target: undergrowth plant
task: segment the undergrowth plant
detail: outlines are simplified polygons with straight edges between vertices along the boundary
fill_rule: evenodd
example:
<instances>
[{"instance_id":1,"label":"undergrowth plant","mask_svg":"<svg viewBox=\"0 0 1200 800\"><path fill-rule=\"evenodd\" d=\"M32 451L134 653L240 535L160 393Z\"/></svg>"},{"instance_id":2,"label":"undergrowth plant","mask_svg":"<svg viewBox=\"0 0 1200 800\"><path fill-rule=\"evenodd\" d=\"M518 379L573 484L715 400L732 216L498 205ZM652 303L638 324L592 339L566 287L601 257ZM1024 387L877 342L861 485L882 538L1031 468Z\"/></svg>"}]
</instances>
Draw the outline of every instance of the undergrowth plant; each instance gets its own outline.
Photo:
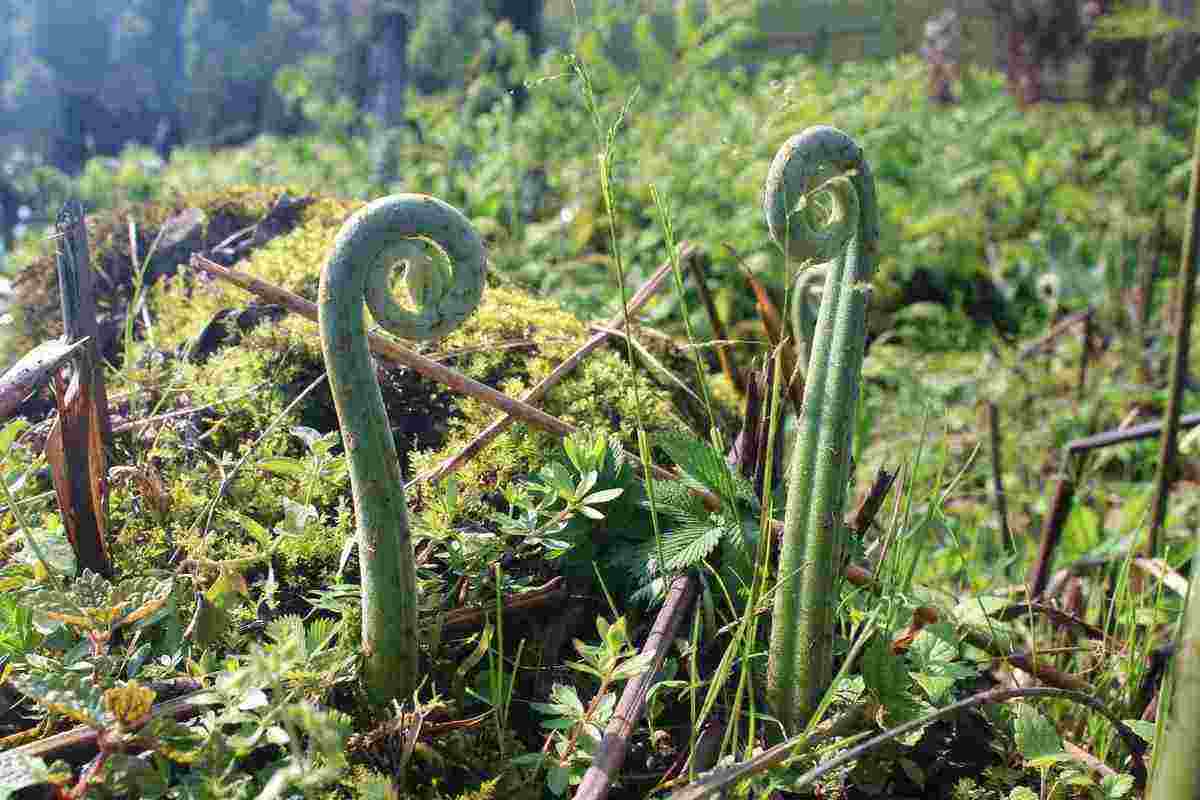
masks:
<instances>
[{"instance_id":1,"label":"undergrowth plant","mask_svg":"<svg viewBox=\"0 0 1200 800\"><path fill-rule=\"evenodd\" d=\"M776 713L788 729L805 724L832 678L833 615L847 533L842 521L866 332L866 307L877 254L879 229L874 180L860 148L843 131L819 125L790 138L774 157L766 182L764 208L771 235L787 256L805 261L829 262L819 314L811 339L799 433L793 448L770 645L768 693ZM814 203L823 194L833 202L824 210ZM797 330L796 339L808 339L806 332Z\"/></svg>"},{"instance_id":2,"label":"undergrowth plant","mask_svg":"<svg viewBox=\"0 0 1200 800\"><path fill-rule=\"evenodd\" d=\"M477 307L482 295L487 256L481 238L460 211L441 201L425 195L401 194L378 199L352 216L340 230L320 279L319 312L322 348L348 460L357 526L362 594L363 678L371 702L379 704L410 696L417 685L419 666L416 575L403 481L375 367L368 348L364 298L378 324L399 336L429 340L449 333ZM404 275L419 312L406 311L390 296L391 269L401 264L407 266ZM432 257L426 257L416 248L422 243L435 245Z\"/></svg>"}]
</instances>

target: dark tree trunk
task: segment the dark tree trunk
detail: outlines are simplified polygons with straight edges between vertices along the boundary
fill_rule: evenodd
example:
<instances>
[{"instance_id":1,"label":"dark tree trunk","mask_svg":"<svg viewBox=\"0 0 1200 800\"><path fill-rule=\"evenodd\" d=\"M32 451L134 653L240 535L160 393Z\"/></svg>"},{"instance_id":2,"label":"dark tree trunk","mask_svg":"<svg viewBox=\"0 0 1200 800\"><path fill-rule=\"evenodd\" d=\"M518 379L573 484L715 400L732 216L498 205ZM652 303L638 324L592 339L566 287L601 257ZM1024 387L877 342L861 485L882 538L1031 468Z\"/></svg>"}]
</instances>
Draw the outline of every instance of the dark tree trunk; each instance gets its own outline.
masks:
<instances>
[{"instance_id":1,"label":"dark tree trunk","mask_svg":"<svg viewBox=\"0 0 1200 800\"><path fill-rule=\"evenodd\" d=\"M405 98L409 82L408 45L413 22L407 13L393 8L375 15L367 53L368 65L368 77L371 93L368 109L377 116L381 128L372 144L372 182L383 187L394 182L398 179L397 148L400 128L405 124Z\"/></svg>"},{"instance_id":2,"label":"dark tree trunk","mask_svg":"<svg viewBox=\"0 0 1200 800\"><path fill-rule=\"evenodd\" d=\"M531 55L536 58L541 54L543 46L543 0L492 0L488 9L496 20L508 20L516 31L524 33L528 37Z\"/></svg>"},{"instance_id":3,"label":"dark tree trunk","mask_svg":"<svg viewBox=\"0 0 1200 800\"><path fill-rule=\"evenodd\" d=\"M49 161L56 168L68 175L77 174L82 168L88 155L86 144L88 128L82 95L64 88L60 94L60 113L54 137L50 145Z\"/></svg>"},{"instance_id":4,"label":"dark tree trunk","mask_svg":"<svg viewBox=\"0 0 1200 800\"><path fill-rule=\"evenodd\" d=\"M389 128L404 124L405 96L409 82L408 45L412 24L407 13L392 10L374 16L372 36L368 52L369 73L372 90L369 110L377 116L384 127Z\"/></svg>"}]
</instances>

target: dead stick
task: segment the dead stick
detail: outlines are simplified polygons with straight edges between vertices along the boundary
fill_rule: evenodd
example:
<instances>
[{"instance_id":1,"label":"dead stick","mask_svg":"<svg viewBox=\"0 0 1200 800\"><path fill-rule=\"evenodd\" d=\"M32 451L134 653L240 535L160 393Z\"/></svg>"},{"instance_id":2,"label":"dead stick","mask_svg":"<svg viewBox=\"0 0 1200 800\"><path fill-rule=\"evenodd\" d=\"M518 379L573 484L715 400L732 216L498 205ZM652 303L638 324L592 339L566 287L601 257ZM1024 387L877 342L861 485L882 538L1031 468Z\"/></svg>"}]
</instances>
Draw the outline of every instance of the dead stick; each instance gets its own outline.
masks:
<instances>
[{"instance_id":1,"label":"dead stick","mask_svg":"<svg viewBox=\"0 0 1200 800\"><path fill-rule=\"evenodd\" d=\"M0 419L7 419L24 401L33 391L68 360L77 356L79 352L91 340L83 339L67 345L62 339L55 339L39 345L28 352L0 377Z\"/></svg>"},{"instance_id":2,"label":"dead stick","mask_svg":"<svg viewBox=\"0 0 1200 800\"><path fill-rule=\"evenodd\" d=\"M542 586L527 592L505 598L503 605L504 613L533 610L546 605L559 603L567 599L567 588L563 576L558 576ZM494 613L494 608L475 608L455 609L448 612L443 621L443 630L448 631L481 627L486 619Z\"/></svg>"},{"instance_id":3,"label":"dead stick","mask_svg":"<svg viewBox=\"0 0 1200 800\"><path fill-rule=\"evenodd\" d=\"M29 758L47 758L76 747L87 746L94 746L99 736L100 730L86 725L81 725L64 732L43 738L33 742L0 753L0 773L4 772L6 767ZM199 689L172 700L155 705L136 728L153 719L169 715L180 721L193 717L210 707L208 704L198 705L193 702L198 696L208 694L208 690Z\"/></svg>"},{"instance_id":4,"label":"dead stick","mask_svg":"<svg viewBox=\"0 0 1200 800\"><path fill-rule=\"evenodd\" d=\"M460 451L443 462L432 470L409 481L405 488L410 491L418 483L437 480L450 472L475 455L515 422L515 416L508 414L486 427ZM606 341L610 334L605 330L592 335L587 341L522 397L522 402L537 403L564 377L578 365L588 355ZM658 288L672 269L672 263L668 259L635 293L628 303L628 310L631 315L639 310ZM679 259L693 260L697 251L694 245L682 242L679 249ZM625 316L621 313L608 320L607 327L614 328L619 326Z\"/></svg>"},{"instance_id":5,"label":"dead stick","mask_svg":"<svg viewBox=\"0 0 1200 800\"><path fill-rule=\"evenodd\" d=\"M1090 344L1092 336L1093 320L1093 310L1089 307L1083 321L1083 327L1081 335L1082 346L1079 365L1079 376L1077 386L1076 398L1078 403L1082 403L1086 392L1087 376L1090 354Z\"/></svg>"},{"instance_id":6,"label":"dead stick","mask_svg":"<svg viewBox=\"0 0 1200 800\"><path fill-rule=\"evenodd\" d=\"M377 334L369 333L368 337L370 349L381 356L410 368L427 378L443 383L455 391L501 409L513 416L539 428L564 436L574 432L575 428L559 419L519 401L447 367L399 345ZM291 292L244 273L221 266L198 254L193 254L190 264L193 268L235 284L314 322L318 320L317 305Z\"/></svg>"},{"instance_id":7,"label":"dead stick","mask_svg":"<svg viewBox=\"0 0 1200 800\"><path fill-rule=\"evenodd\" d=\"M1200 233L1200 126L1195 135L1188 207L1189 211L1175 295L1176 313L1168 399L1159 454L1150 526L1146 536L1144 554L1153 559L1159 554L1161 533L1166 517L1171 486L1175 477L1179 423L1182 413L1183 391L1188 372L1190 340L1197 273L1200 259L1200 242L1196 241Z\"/></svg>"},{"instance_id":8,"label":"dead stick","mask_svg":"<svg viewBox=\"0 0 1200 800\"><path fill-rule=\"evenodd\" d=\"M591 765L585 774L574 796L575 800L604 800L623 763L632 734L643 712L649 690L674 638L674 634L695 593L695 582L690 576L680 575L673 580L664 603L642 649L642 654L653 653L653 660L646 670L627 683L615 712L607 727Z\"/></svg>"},{"instance_id":9,"label":"dead stick","mask_svg":"<svg viewBox=\"0 0 1200 800\"><path fill-rule=\"evenodd\" d=\"M1020 356L1025 358L1041 352L1051 344L1060 336L1075 325L1085 320L1090 313L1090 309L1076 312L1064 318L1054 325L1047 333L1035 340L1021 347Z\"/></svg>"},{"instance_id":10,"label":"dead stick","mask_svg":"<svg viewBox=\"0 0 1200 800\"><path fill-rule=\"evenodd\" d=\"M693 258L688 261L699 293L706 310L716 340L723 342L730 340L727 332L718 312L713 298L706 281L703 260L699 258ZM717 347L716 353L722 369L733 387L741 394L745 392L745 385L741 375L733 365L732 360L726 347Z\"/></svg>"},{"instance_id":11,"label":"dead stick","mask_svg":"<svg viewBox=\"0 0 1200 800\"><path fill-rule=\"evenodd\" d=\"M1163 428L1162 420L1130 427L1123 430L1109 431L1070 441L1065 448L1069 454L1076 454L1113 445L1137 441L1158 436ZM1179 431L1200 425L1200 413L1183 416L1178 422Z\"/></svg>"},{"instance_id":12,"label":"dead stick","mask_svg":"<svg viewBox=\"0 0 1200 800\"><path fill-rule=\"evenodd\" d=\"M1029 575L1029 589L1032 600L1038 598L1043 594L1049 578L1053 557L1071 508L1075 486L1074 478L1069 474L1070 465L1066 464L1056 486L1050 509L1044 521L1037 559L1031 569Z\"/></svg>"},{"instance_id":13,"label":"dead stick","mask_svg":"<svg viewBox=\"0 0 1200 800\"><path fill-rule=\"evenodd\" d=\"M996 510L1004 547L1006 552L1010 553L1014 551L1015 544L1008 524L1006 495L1003 482L1002 458L1000 436L999 411L995 403L990 401L986 405L986 418L988 429L993 489Z\"/></svg>"}]
</instances>

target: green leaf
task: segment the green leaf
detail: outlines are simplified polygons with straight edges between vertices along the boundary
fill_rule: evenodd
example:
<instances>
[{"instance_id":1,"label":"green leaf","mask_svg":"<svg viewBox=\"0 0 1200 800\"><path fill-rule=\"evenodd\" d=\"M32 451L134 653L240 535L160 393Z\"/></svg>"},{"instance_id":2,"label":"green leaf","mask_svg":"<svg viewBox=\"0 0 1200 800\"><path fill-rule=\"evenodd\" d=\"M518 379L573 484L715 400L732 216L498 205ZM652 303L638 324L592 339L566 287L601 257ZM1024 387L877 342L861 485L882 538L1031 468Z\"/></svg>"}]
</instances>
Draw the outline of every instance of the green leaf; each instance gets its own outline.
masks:
<instances>
[{"instance_id":1,"label":"green leaf","mask_svg":"<svg viewBox=\"0 0 1200 800\"><path fill-rule=\"evenodd\" d=\"M9 421L0 431L0 455L6 455L18 437L26 430L30 427L30 423L22 417Z\"/></svg>"},{"instance_id":2,"label":"green leaf","mask_svg":"<svg viewBox=\"0 0 1200 800\"><path fill-rule=\"evenodd\" d=\"M1019 708L1014 724L1014 731L1018 750L1031 766L1037 768L1047 766L1067 758L1059 735L1052 722L1028 704L1022 704Z\"/></svg>"},{"instance_id":3,"label":"green leaf","mask_svg":"<svg viewBox=\"0 0 1200 800\"><path fill-rule=\"evenodd\" d=\"M562 796L566 791L569 780L569 770L558 763L554 761L547 770L546 782L547 788L556 796Z\"/></svg>"},{"instance_id":4,"label":"green leaf","mask_svg":"<svg viewBox=\"0 0 1200 800\"><path fill-rule=\"evenodd\" d=\"M1134 780L1133 776L1126 774L1118 774L1116 775L1106 775L1102 778L1100 787L1102 796L1107 800L1120 800L1128 795L1131 791L1134 785Z\"/></svg>"},{"instance_id":5,"label":"green leaf","mask_svg":"<svg viewBox=\"0 0 1200 800\"><path fill-rule=\"evenodd\" d=\"M678 432L670 432L656 436L657 443L679 467L688 482L718 493L723 488L730 475L729 467L722 454L710 444L686 433Z\"/></svg>"},{"instance_id":6,"label":"green leaf","mask_svg":"<svg viewBox=\"0 0 1200 800\"><path fill-rule=\"evenodd\" d=\"M589 518L595 520L602 520L605 518L603 513L587 505L583 505L578 509L580 513Z\"/></svg>"},{"instance_id":7,"label":"green leaf","mask_svg":"<svg viewBox=\"0 0 1200 800\"><path fill-rule=\"evenodd\" d=\"M866 686L876 694L883 705L888 706L902 701L907 694L910 681L907 669L903 659L891 653L889 643L881 636L876 636L867 647L862 659L862 673Z\"/></svg>"},{"instance_id":8,"label":"green leaf","mask_svg":"<svg viewBox=\"0 0 1200 800\"><path fill-rule=\"evenodd\" d=\"M551 698L554 703L568 709L568 713L576 715L579 719L585 715L585 708L574 687L566 684L553 684L551 692Z\"/></svg>"},{"instance_id":9,"label":"green leaf","mask_svg":"<svg viewBox=\"0 0 1200 800\"><path fill-rule=\"evenodd\" d=\"M598 504L610 502L624 493L624 488L612 488L591 493L581 501L586 504Z\"/></svg>"},{"instance_id":10,"label":"green leaf","mask_svg":"<svg viewBox=\"0 0 1200 800\"><path fill-rule=\"evenodd\" d=\"M270 457L257 462L258 467L268 472L285 477L303 478L307 471L306 465L298 459L287 457Z\"/></svg>"},{"instance_id":11,"label":"green leaf","mask_svg":"<svg viewBox=\"0 0 1200 800\"><path fill-rule=\"evenodd\" d=\"M625 661L612 673L612 680L628 680L641 674L647 670L651 665L653 661L653 653L641 653L636 656Z\"/></svg>"},{"instance_id":12,"label":"green leaf","mask_svg":"<svg viewBox=\"0 0 1200 800\"><path fill-rule=\"evenodd\" d=\"M913 673L912 678L921 688L930 702L935 705L940 705L947 697L955 683L955 679L950 677L933 675L926 673Z\"/></svg>"},{"instance_id":13,"label":"green leaf","mask_svg":"<svg viewBox=\"0 0 1200 800\"><path fill-rule=\"evenodd\" d=\"M1146 742L1152 744L1154 740L1156 732L1156 723L1139 719L1128 719L1123 721L1125 725L1131 729L1137 736Z\"/></svg>"}]
</instances>

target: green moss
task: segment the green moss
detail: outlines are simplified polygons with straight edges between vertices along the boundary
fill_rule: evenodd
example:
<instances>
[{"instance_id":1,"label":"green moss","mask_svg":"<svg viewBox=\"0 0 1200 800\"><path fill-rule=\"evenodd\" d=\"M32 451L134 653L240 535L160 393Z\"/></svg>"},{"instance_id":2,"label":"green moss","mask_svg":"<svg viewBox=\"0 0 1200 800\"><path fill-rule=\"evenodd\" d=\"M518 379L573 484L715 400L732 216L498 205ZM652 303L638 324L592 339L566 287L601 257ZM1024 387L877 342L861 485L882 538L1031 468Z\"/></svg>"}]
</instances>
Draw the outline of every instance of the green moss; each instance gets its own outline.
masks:
<instances>
[{"instance_id":1,"label":"green moss","mask_svg":"<svg viewBox=\"0 0 1200 800\"><path fill-rule=\"evenodd\" d=\"M305 447L289 430L299 424L327 433L338 426L327 386L318 387L260 442L261 435L324 369L316 325L293 314L259 326L198 364L175 356L221 309L240 308L262 301L232 284L201 278L182 265L176 275L154 282L148 297L155 323L140 346L137 364L110 375L110 394L130 418L211 405L211 410L183 417L138 436L118 435L114 464L150 464L162 478L168 506L165 515L143 513L148 501L134 487L113 493L114 557L123 572L163 566L175 551L214 559L244 557L257 547L230 509L271 530L283 519L282 497L299 500L297 478L274 475L254 465L270 455L304 459ZM439 342L418 348L471 377L519 398L589 337L586 325L554 303L513 288L493 276L480 309L458 330ZM385 402L407 476L421 473L457 452L502 413L471 398L461 397L403 367L381 372ZM633 382L637 381L643 419L651 431L684 427L670 393L624 363L622 346L595 351L546 397L546 410L577 426L618 431L631 445L635 426ZM275 204L280 188L236 187L228 190L178 195L170 202L89 216L93 262L103 267L129 263L127 217L131 212L139 226L138 241L157 234L157 226L181 209L200 208L208 223L202 241L212 247L213 234L253 225ZM360 202L313 197L295 212L293 226L255 247L234 267L315 300L320 271L338 229ZM497 488L538 469L558 447L557 437L517 423L458 471L466 516L479 515ZM314 588L330 578L349 528L348 517L336 509L349 495L344 476L310 498L323 517L282 547L280 566L297 572L295 590ZM57 302L51 253L27 269L24 292ZM55 332L56 314L26 318L22 335L26 342ZM218 484L253 447L252 454L231 481L210 524L207 513ZM422 487L410 494L410 503L419 509L429 489ZM175 264L158 265L169 276ZM174 253L181 264L188 253Z\"/></svg>"}]
</instances>

